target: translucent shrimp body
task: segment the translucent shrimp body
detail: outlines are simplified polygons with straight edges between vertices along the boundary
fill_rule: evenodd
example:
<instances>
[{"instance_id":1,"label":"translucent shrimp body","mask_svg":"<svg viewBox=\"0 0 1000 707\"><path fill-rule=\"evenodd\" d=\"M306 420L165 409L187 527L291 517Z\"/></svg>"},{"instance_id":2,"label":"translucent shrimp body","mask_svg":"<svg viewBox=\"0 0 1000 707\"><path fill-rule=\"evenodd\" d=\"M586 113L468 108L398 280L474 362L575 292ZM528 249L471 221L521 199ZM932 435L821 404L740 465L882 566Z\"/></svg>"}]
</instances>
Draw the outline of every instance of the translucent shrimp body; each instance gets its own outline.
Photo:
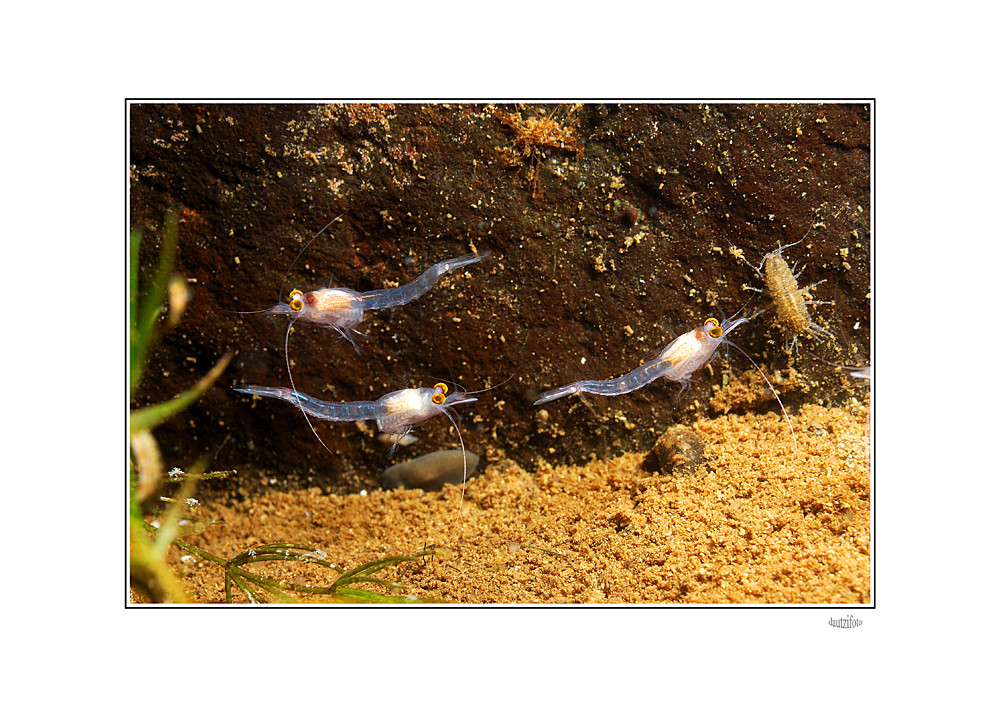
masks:
<instances>
[{"instance_id":1,"label":"translucent shrimp body","mask_svg":"<svg viewBox=\"0 0 1000 707\"><path fill-rule=\"evenodd\" d=\"M410 283L398 287L362 292L344 288L328 288L304 293L295 289L289 294L289 303L279 303L268 309L266 313L294 315L297 320L302 319L335 329L344 337L351 341L351 331L363 321L365 311L402 306L420 297L431 289L435 282L446 273L481 261L490 255L490 250L482 253L465 255L435 264Z\"/></svg>"},{"instance_id":2,"label":"translucent shrimp body","mask_svg":"<svg viewBox=\"0 0 1000 707\"><path fill-rule=\"evenodd\" d=\"M465 481L467 477L467 459L460 429L449 408L459 404L478 401L467 393L460 391L448 395L448 386L444 383L437 383L433 388L408 388L388 393L375 401L337 402L323 401L290 388L282 387L247 386L234 388L238 392L284 400L298 407L305 415L334 422L369 420L375 420L380 432L394 435L396 439L388 455L392 457L401 440L411 429L437 414L444 414L455 428L463 453L463 483L461 504L464 500ZM314 428L313 434L322 442Z\"/></svg>"},{"instance_id":3,"label":"translucent shrimp body","mask_svg":"<svg viewBox=\"0 0 1000 707\"><path fill-rule=\"evenodd\" d=\"M409 388L388 393L375 401L337 402L324 401L286 387L245 386L234 388L238 392L284 400L294 405L306 414L316 418L335 422L367 420L375 420L380 431L402 435L433 416L443 413L451 418L447 408L463 403L472 402L478 400L460 391L446 396L447 386L439 383L432 388Z\"/></svg>"},{"instance_id":4,"label":"translucent shrimp body","mask_svg":"<svg viewBox=\"0 0 1000 707\"><path fill-rule=\"evenodd\" d=\"M581 381L546 392L533 403L538 405L579 392L584 392L606 396L622 395L641 388L661 377L680 382L682 386L680 394L689 387L691 374L710 360L715 354L718 347L729 333L747 321L746 317L725 320L720 324L718 320L710 318L702 325L680 336L670 343L656 358L621 377L603 381L591 380Z\"/></svg>"}]
</instances>

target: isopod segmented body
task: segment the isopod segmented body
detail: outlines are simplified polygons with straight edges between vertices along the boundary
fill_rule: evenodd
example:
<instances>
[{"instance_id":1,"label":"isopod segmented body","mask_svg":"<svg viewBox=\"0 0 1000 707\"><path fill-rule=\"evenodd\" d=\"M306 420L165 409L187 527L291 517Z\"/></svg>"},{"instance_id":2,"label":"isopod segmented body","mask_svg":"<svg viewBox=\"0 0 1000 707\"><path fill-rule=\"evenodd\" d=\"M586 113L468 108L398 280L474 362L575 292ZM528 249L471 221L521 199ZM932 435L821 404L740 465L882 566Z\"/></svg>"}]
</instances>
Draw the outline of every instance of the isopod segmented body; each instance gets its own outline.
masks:
<instances>
[{"instance_id":1,"label":"isopod segmented body","mask_svg":"<svg viewBox=\"0 0 1000 707\"><path fill-rule=\"evenodd\" d=\"M807 301L806 294L812 289L823 283L825 279L804 287L799 287L797 280L804 267L797 272L793 270L781 255L782 251L801 242L801 241L780 247L764 256L760 266L756 269L765 284L766 290L774 305L777 322L786 335L786 341L795 346L799 335L812 335L818 338L832 337L832 335L813 321L807 306L829 302Z\"/></svg>"}]
</instances>

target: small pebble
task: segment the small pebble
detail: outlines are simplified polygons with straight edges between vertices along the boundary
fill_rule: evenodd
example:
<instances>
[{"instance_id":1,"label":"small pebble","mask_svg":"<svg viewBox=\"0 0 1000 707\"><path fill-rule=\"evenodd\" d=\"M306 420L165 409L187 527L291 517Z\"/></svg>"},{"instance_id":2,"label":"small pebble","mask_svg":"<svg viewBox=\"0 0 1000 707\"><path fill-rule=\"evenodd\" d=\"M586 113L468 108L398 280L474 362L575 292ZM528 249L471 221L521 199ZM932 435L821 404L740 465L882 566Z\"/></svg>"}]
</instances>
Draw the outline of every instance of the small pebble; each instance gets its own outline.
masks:
<instances>
[{"instance_id":1,"label":"small pebble","mask_svg":"<svg viewBox=\"0 0 1000 707\"><path fill-rule=\"evenodd\" d=\"M660 464L660 470L665 473L690 472L701 466L705 463L704 450L704 443L696 433L684 426L670 427L655 443L653 450Z\"/></svg>"},{"instance_id":2,"label":"small pebble","mask_svg":"<svg viewBox=\"0 0 1000 707\"><path fill-rule=\"evenodd\" d=\"M427 491L440 491L446 483L461 485L463 481L463 452L459 450L446 450L426 454L412 460L393 465L384 470L382 477L382 485L383 489L406 488L413 489L418 488ZM465 451L467 479L476 475L476 469L480 457L473 452Z\"/></svg>"}]
</instances>

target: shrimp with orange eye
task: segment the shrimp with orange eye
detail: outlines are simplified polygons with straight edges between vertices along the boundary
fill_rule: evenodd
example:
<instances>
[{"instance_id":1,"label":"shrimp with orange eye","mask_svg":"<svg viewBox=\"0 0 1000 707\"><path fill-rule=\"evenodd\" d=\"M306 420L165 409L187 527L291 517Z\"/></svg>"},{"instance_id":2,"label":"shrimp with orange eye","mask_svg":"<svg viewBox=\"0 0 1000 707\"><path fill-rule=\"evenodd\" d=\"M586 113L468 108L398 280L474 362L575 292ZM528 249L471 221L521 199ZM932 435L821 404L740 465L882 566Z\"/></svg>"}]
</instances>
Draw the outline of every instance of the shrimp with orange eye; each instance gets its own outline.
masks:
<instances>
[{"instance_id":1,"label":"shrimp with orange eye","mask_svg":"<svg viewBox=\"0 0 1000 707\"><path fill-rule=\"evenodd\" d=\"M725 343L739 350L762 376L774 395L792 432L796 447L794 428L777 393L760 368L745 351L726 339L729 333L749 320L745 316L720 321L713 317L706 320L704 324L676 338L654 359L623 376L608 380L584 380L543 393L533 404L538 405L579 392L585 392L605 396L621 395L639 389L660 378L665 378L681 383L681 389L675 399L675 404L690 385L691 375L714 357L720 344Z\"/></svg>"},{"instance_id":2,"label":"shrimp with orange eye","mask_svg":"<svg viewBox=\"0 0 1000 707\"><path fill-rule=\"evenodd\" d=\"M351 333L360 334L355 328L362 323L366 311L402 306L420 297L431 289L435 282L446 273L478 262L491 255L490 250L479 254L469 254L440 262L430 267L414 280L407 284L398 287L361 292L345 288L328 288L307 292L297 289L290 291L288 302L275 305L262 313L286 314L294 317L288 326L301 319L335 329L357 349Z\"/></svg>"},{"instance_id":3,"label":"shrimp with orange eye","mask_svg":"<svg viewBox=\"0 0 1000 707\"><path fill-rule=\"evenodd\" d=\"M372 420L376 421L379 431L403 436L416 426L437 414L444 414L455 424L449 408L459 404L473 402L478 399L465 392L457 391L449 395L447 383L438 383L431 388L407 388L389 393L375 401L337 402L324 401L286 387L270 387L250 385L233 388L238 392L284 400L296 406L304 413L315 418L335 422Z\"/></svg>"},{"instance_id":4,"label":"shrimp with orange eye","mask_svg":"<svg viewBox=\"0 0 1000 707\"><path fill-rule=\"evenodd\" d=\"M446 383L440 382L429 388L407 388L388 393L375 401L337 402L324 401L286 387L269 387L250 385L234 388L237 392L284 400L298 407L304 415L334 422L376 420L379 431L393 435L396 440L389 452L390 459L402 438L414 427L439 414L444 414L455 428L463 451L463 501L464 497L464 482L468 475L464 443L459 426L450 408L460 404L478 401L472 392L458 391L448 394L449 387ZM314 434L324 447L329 450L309 422Z\"/></svg>"},{"instance_id":5,"label":"shrimp with orange eye","mask_svg":"<svg viewBox=\"0 0 1000 707\"><path fill-rule=\"evenodd\" d=\"M539 405L580 391L605 396L621 395L639 389L660 378L665 378L682 383L678 398L689 387L691 374L710 360L727 335L748 320L745 316L720 322L714 318L707 319L704 324L676 338L654 359L623 376L608 380L584 380L546 392L533 403Z\"/></svg>"}]
</instances>

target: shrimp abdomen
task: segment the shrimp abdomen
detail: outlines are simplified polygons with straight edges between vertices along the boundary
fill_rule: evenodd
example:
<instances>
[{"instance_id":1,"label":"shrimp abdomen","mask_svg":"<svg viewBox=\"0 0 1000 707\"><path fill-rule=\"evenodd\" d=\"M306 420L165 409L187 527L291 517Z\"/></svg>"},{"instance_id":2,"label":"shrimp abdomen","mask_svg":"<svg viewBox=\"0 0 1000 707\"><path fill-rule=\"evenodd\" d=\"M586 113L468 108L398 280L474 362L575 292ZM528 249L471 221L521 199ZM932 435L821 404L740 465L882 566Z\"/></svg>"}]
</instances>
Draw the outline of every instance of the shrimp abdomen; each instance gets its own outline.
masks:
<instances>
[{"instance_id":1,"label":"shrimp abdomen","mask_svg":"<svg viewBox=\"0 0 1000 707\"><path fill-rule=\"evenodd\" d=\"M437 263L426 270L419 277L407 284L392 288L369 291L362 294L360 305L362 309L367 310L388 308L404 305L420 297L430 289L439 278L448 272L481 261L490 255L492 251L485 251L479 254L469 254Z\"/></svg>"},{"instance_id":2,"label":"shrimp abdomen","mask_svg":"<svg viewBox=\"0 0 1000 707\"><path fill-rule=\"evenodd\" d=\"M589 380L581 381L546 392L535 401L535 405L543 404L552 400L567 396L577 392L585 392L605 396L614 396L628 393L645 386L654 380L668 374L672 367L671 362L660 359L655 359L620 377L608 380Z\"/></svg>"},{"instance_id":3,"label":"shrimp abdomen","mask_svg":"<svg viewBox=\"0 0 1000 707\"><path fill-rule=\"evenodd\" d=\"M367 401L338 403L319 400L303 393L298 392L286 387L268 387L252 385L234 388L238 392L265 397L277 398L291 403L310 416L331 421L349 421L375 419L378 415L378 403Z\"/></svg>"}]
</instances>

